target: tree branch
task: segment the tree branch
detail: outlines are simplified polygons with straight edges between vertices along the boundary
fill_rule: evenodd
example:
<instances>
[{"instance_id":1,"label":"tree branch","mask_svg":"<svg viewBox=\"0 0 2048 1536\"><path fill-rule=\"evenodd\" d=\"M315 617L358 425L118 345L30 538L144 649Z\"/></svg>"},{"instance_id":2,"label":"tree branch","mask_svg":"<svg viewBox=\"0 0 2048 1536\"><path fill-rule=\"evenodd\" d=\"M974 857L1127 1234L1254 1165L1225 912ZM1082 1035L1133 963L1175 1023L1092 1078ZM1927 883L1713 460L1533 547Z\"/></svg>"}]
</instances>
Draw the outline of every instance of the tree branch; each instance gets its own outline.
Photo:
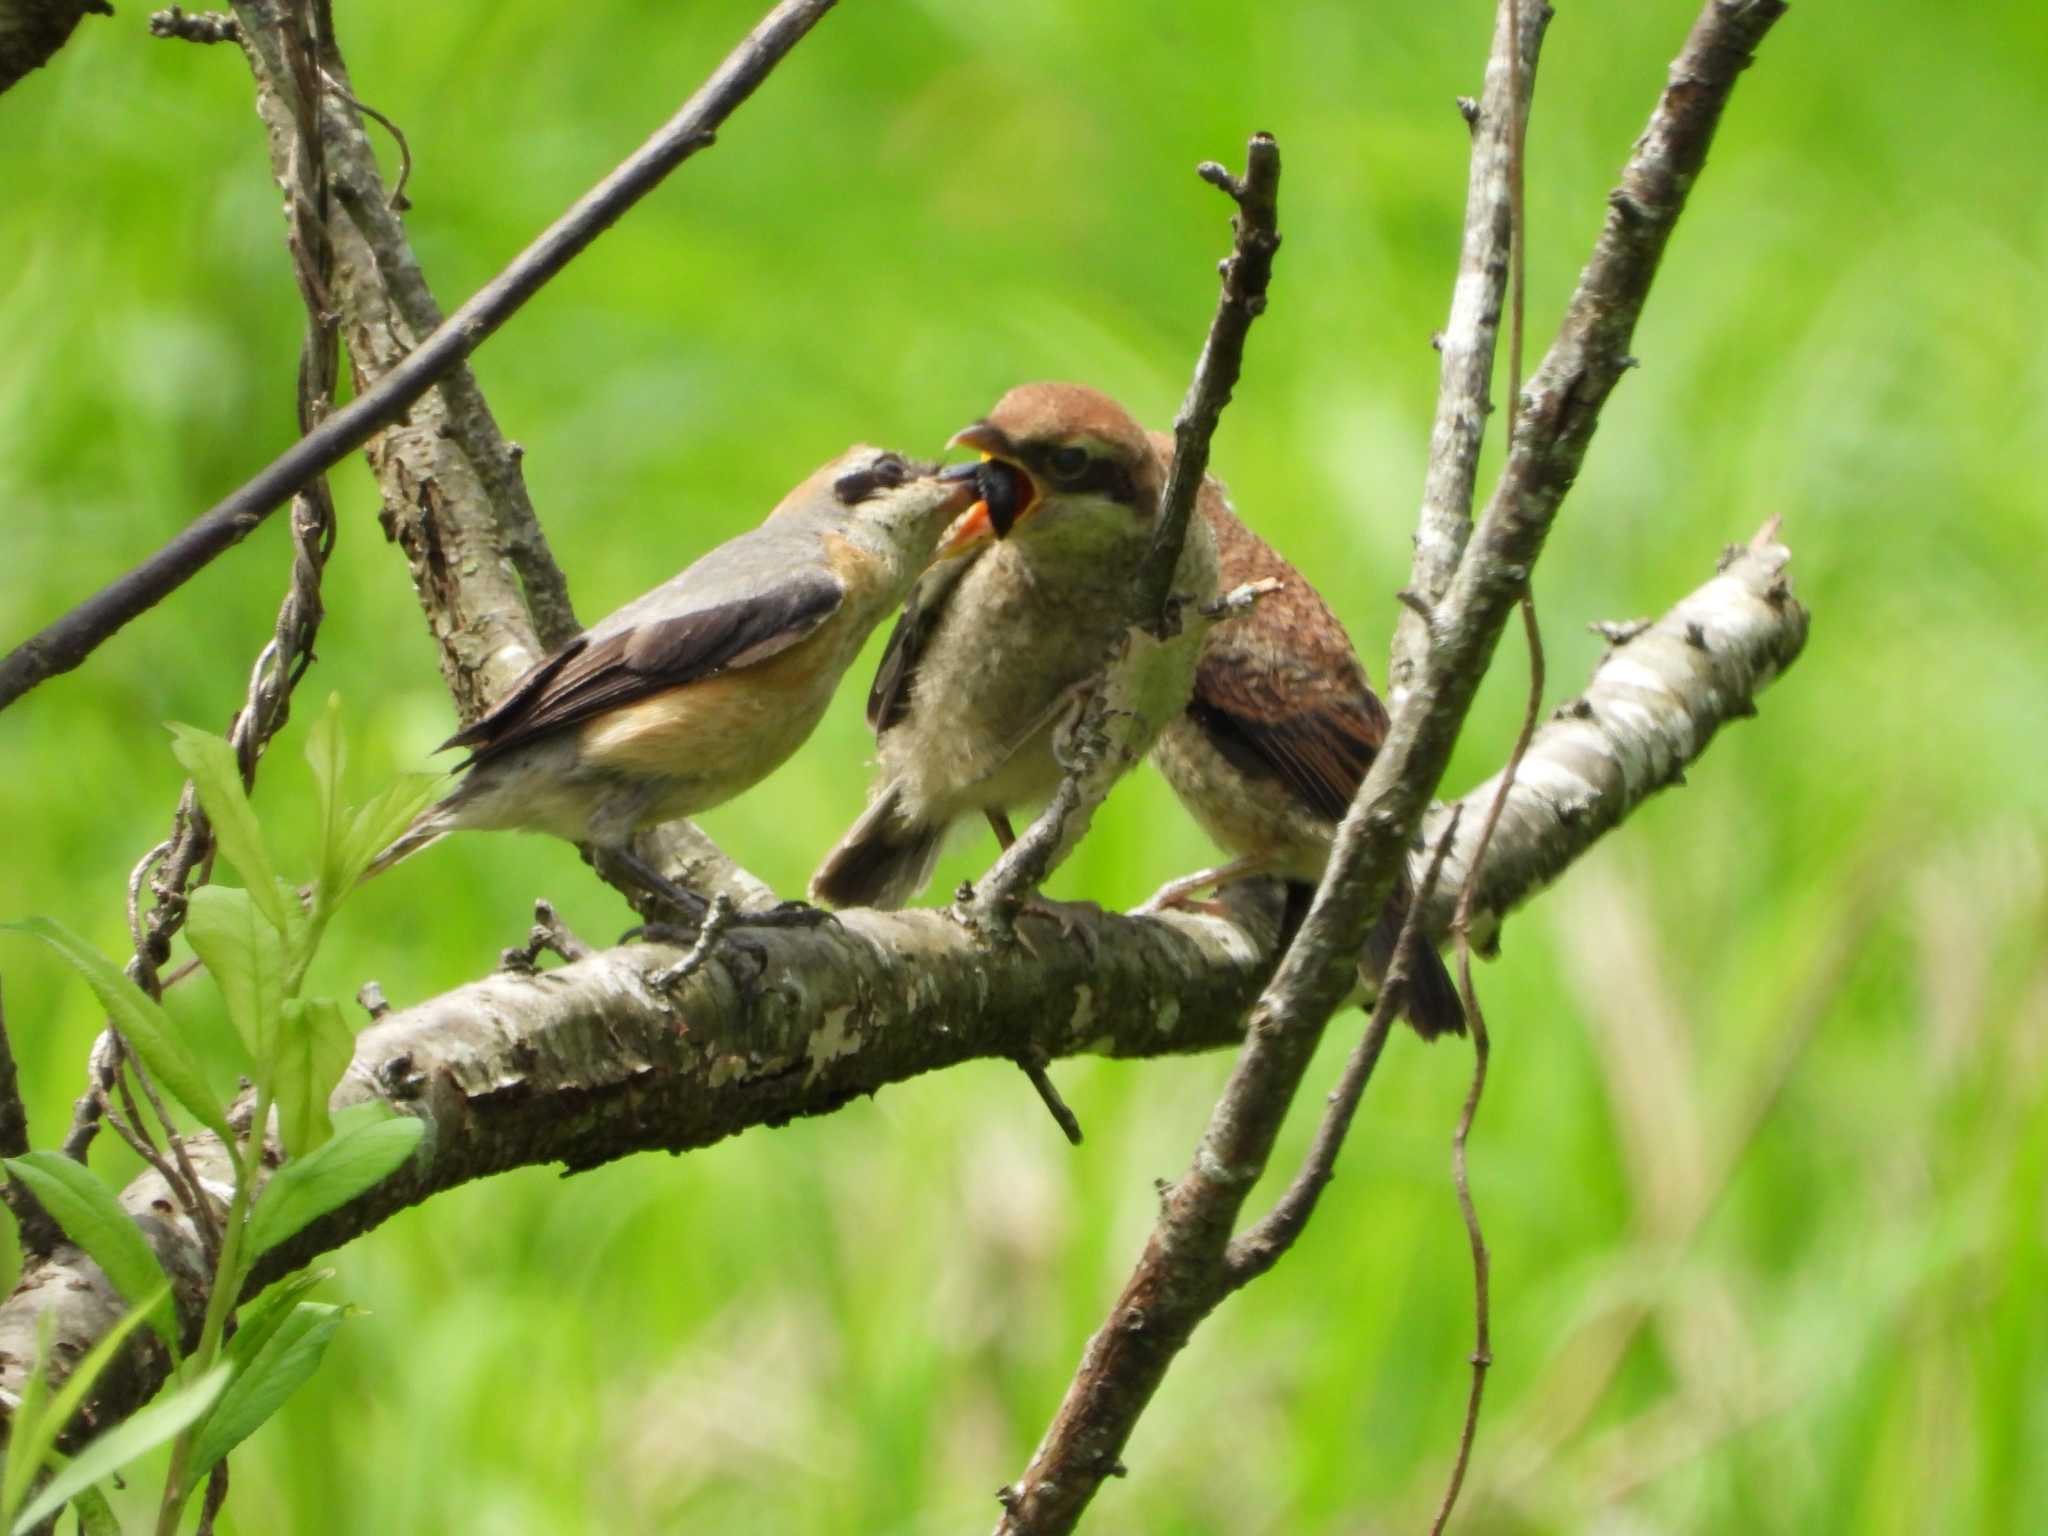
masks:
<instances>
[{"instance_id":1,"label":"tree branch","mask_svg":"<svg viewBox=\"0 0 2048 1536\"><path fill-rule=\"evenodd\" d=\"M1349 988L1369 922L1381 911L1509 615L1525 589L1559 503L1578 469L1607 394L1630 361L1625 350L1664 247L1704 158L1722 107L1757 41L1783 11L1781 0L1708 0L1612 198L1610 217L1512 434L1506 471L1434 617L1425 662L1338 831L1328 866L1306 919L1252 1013L1239 1059L1186 1174L1164 1194L1159 1222L1114 1308L1089 1343L1069 1390L1022 1480L1007 1490L997 1536L1058 1536L1073 1529L1103 1479L1117 1469L1131 1430L1192 1332L1229 1291L1228 1243L1247 1195L1261 1175L1326 1022Z\"/></svg>"},{"instance_id":2,"label":"tree branch","mask_svg":"<svg viewBox=\"0 0 2048 1536\"><path fill-rule=\"evenodd\" d=\"M1243 882L1227 891L1230 920L1172 914L1157 919L1078 915L1090 943L1026 947L983 938L936 912L846 913L841 927L758 932L780 987L742 992L716 956L670 995L651 990L646 977L681 956L664 946L612 948L536 977L499 973L413 1008L389 1012L363 1033L335 1107L379 1096L431 1122L420 1160L393 1181L323 1220L279 1256L259 1281L369 1231L396 1210L471 1179L531 1163L586 1168L642 1150L697 1148L749 1128L832 1111L887 1084L970 1060L1091 1054L1146 1056L1220 1047L1240 1040L1244 1013L1273 963L1281 893L1266 882ZM1686 725L1751 713L1754 695L1797 655L1807 616L1788 595L1727 629L1727 642L1669 681L1675 699L1634 735L1635 711L1599 711L1607 749L1622 763L1657 762L1672 743L1689 762L1712 734ZM43 1311L53 1312L61 1358L75 1359L119 1317L122 1305L99 1271L73 1247L29 1264L0 1317L0 1393L18 1393ZM174 1276L187 1317L203 1310L208 1273L197 1236L154 1173L143 1174L121 1196ZM1503 911L1522 897L1515 878L1546 881L1624 817L1649 786L1614 812L1547 818L1542 852L1524 849L1496 871L1490 856L1478 890ZM95 1401L103 1423L134 1409L160 1381L165 1361L131 1360ZM1519 782L1539 786L1587 747L1546 728L1533 743ZM1758 558L1747 554L1674 611L1725 611ZM1437 899L1423 906L1419 931L1441 940L1450 916L1441 889L1454 889L1460 838L1453 840ZM225 1153L204 1133L186 1142L202 1180L225 1179ZM1503 816L1497 849L1527 813L1519 787ZM1462 802L1468 822L1478 821L1492 790L1484 786ZM1609 661L1590 693L1622 683Z\"/></svg>"},{"instance_id":3,"label":"tree branch","mask_svg":"<svg viewBox=\"0 0 2048 1536\"><path fill-rule=\"evenodd\" d=\"M32 71L44 65L69 38L78 23L86 14L114 15L114 6L107 0L0 0L0 95L4 93Z\"/></svg>"},{"instance_id":4,"label":"tree branch","mask_svg":"<svg viewBox=\"0 0 2048 1536\"><path fill-rule=\"evenodd\" d=\"M408 556L415 591L439 650L444 679L464 721L477 717L535 660L573 635L578 627L562 572L553 557L520 473L521 452L504 438L467 365L459 366L367 446L366 456L383 498L382 524ZM441 323L440 312L377 164L337 41L323 38L324 133L333 191L348 216L328 221L335 262L332 300L346 335L358 391L371 391L407 362L417 341ZM772 891L729 859L690 823L682 822L642 835L642 857L693 889L726 893L742 910L775 903ZM282 18L273 4L244 4L241 33L258 88L259 111L266 124L273 167L281 176L289 169L297 89L280 43Z\"/></svg>"},{"instance_id":5,"label":"tree branch","mask_svg":"<svg viewBox=\"0 0 2048 1536\"><path fill-rule=\"evenodd\" d=\"M713 142L714 131L832 6L835 0L781 0L667 124L526 248L502 273L439 326L396 367L141 564L0 659L0 711L44 680L77 666L107 637L164 597L244 536L311 477L332 466L381 428L391 423L510 318L527 300L685 159Z\"/></svg>"},{"instance_id":6,"label":"tree branch","mask_svg":"<svg viewBox=\"0 0 2048 1536\"><path fill-rule=\"evenodd\" d=\"M1533 78L1552 9L1541 0L1532 0L1519 11L1519 68L1508 50L1516 7L1499 4L1483 91L1476 103L1464 98L1472 145L1463 238L1449 318L1434 342L1441 356L1440 381L1408 593L1412 600L1398 618L1389 670L1389 705L1398 708L1418 678L1429 644L1428 615L1442 599L1469 538L1479 455L1492 405L1490 395L1497 339L1508 285L1513 230L1512 161L1529 113L1530 91L1513 88Z\"/></svg>"},{"instance_id":7,"label":"tree branch","mask_svg":"<svg viewBox=\"0 0 2048 1536\"><path fill-rule=\"evenodd\" d=\"M1175 447L1161 494L1154 533L1140 566L1130 611L1133 627L1122 640L1123 652L1163 644L1185 647L1200 643L1197 616L1170 612L1174 577L1208 461L1211 439L1239 377L1251 323L1265 310L1274 256L1281 240L1277 230L1278 146L1270 134L1259 133L1248 144L1246 174L1240 179L1215 162L1202 162L1196 174L1233 198L1233 252L1219 265L1222 282L1218 305L1174 428ZM1148 701L1108 697L1110 688L1096 687L1084 700L1067 735L1073 755L1054 798L983 879L971 911L974 920L1000 930L1081 837L1115 781L1135 761L1158 726L1142 719ZM1199 617L1209 623L1243 612L1257 594L1231 594L1236 604ZM1107 677L1118 678L1116 660L1106 658Z\"/></svg>"}]
</instances>

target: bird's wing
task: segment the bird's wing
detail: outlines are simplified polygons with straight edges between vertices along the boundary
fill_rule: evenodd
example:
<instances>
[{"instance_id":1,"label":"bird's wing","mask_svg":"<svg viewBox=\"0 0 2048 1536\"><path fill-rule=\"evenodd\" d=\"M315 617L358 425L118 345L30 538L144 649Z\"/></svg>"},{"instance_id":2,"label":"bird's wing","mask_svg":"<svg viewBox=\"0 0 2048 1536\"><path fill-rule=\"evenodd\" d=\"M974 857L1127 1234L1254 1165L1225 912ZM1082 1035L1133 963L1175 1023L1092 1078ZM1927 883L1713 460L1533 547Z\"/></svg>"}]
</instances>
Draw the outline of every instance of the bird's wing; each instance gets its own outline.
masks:
<instances>
[{"instance_id":1,"label":"bird's wing","mask_svg":"<svg viewBox=\"0 0 2048 1536\"><path fill-rule=\"evenodd\" d=\"M813 569L741 598L618 625L604 624L575 638L526 674L492 710L442 745L473 747L472 762L488 759L556 730L657 693L768 659L813 634L843 603L846 589L827 571Z\"/></svg>"},{"instance_id":2,"label":"bird's wing","mask_svg":"<svg viewBox=\"0 0 2048 1536\"><path fill-rule=\"evenodd\" d=\"M1332 685L1331 675L1296 666L1276 666L1214 646L1204 650L1188 715L1222 756L1240 770L1255 777L1280 780L1296 797L1332 822L1342 819L1386 734L1388 722L1383 706L1359 676L1356 686Z\"/></svg>"},{"instance_id":3,"label":"bird's wing","mask_svg":"<svg viewBox=\"0 0 2048 1536\"><path fill-rule=\"evenodd\" d=\"M888 637L867 701L866 720L878 736L902 719L909 706L910 691L922 653L956 585L976 556L971 555L938 562L923 573L914 585Z\"/></svg>"}]
</instances>

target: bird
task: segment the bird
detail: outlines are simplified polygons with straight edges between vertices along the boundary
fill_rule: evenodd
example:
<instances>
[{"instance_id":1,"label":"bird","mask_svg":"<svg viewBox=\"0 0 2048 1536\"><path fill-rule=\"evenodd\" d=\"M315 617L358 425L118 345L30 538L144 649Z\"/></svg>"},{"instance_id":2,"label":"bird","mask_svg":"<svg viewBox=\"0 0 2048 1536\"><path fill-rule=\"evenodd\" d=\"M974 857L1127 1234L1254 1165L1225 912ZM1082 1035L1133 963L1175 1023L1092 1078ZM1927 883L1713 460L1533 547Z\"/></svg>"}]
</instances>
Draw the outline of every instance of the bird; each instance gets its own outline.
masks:
<instances>
[{"instance_id":1,"label":"bird","mask_svg":"<svg viewBox=\"0 0 2048 1536\"><path fill-rule=\"evenodd\" d=\"M871 630L901 604L947 527L979 493L969 465L944 473L886 450L858 444L814 472L785 496L761 525L716 547L671 579L575 636L520 677L488 712L441 745L471 749L458 787L424 811L367 868L367 880L455 830L537 829L589 847L602 869L608 864L674 907L701 914L708 903L664 878L633 851L632 838L644 826L712 809L757 784L803 745Z\"/></svg>"},{"instance_id":2,"label":"bird","mask_svg":"<svg viewBox=\"0 0 2048 1536\"><path fill-rule=\"evenodd\" d=\"M1185 904L1195 891L1236 878L1275 874L1290 884L1290 907L1298 913L1322 877L1337 827L1387 734L1389 718L1344 627L1321 595L1297 569L1239 519L1220 490L1197 504L1216 544L1223 587L1264 580L1279 583L1246 616L1212 628L1203 640L1191 702L1155 741L1151 756L1185 809L1232 861L1170 883L1145 906L1150 910ZM1407 958L1407 985L1401 1001L1408 1021L1425 1040L1465 1031L1458 991L1435 948L1418 938ZM1404 868L1367 942L1361 968L1376 985L1387 974L1411 897L1411 886ZM1171 455L1172 438L1154 438L1155 454Z\"/></svg>"},{"instance_id":3,"label":"bird","mask_svg":"<svg viewBox=\"0 0 2048 1536\"><path fill-rule=\"evenodd\" d=\"M977 479L984 496L952 527L932 567L913 589L886 645L868 701L868 722L878 736L879 773L869 806L814 874L809 892L828 906L900 907L926 884L949 828L979 812L1005 848L1014 840L1010 812L1051 798L1062 778L1055 737L1130 625L1137 578L1152 538L1166 471L1142 428L1110 397L1075 383L1020 384L951 441L985 456ZM1190 696L1196 647L1192 643L1128 650L1122 664L1145 669L1129 680L1158 706L1158 719L1140 727L1139 751ZM1170 590L1206 602L1216 591L1215 553L1208 524L1192 517Z\"/></svg>"}]
</instances>

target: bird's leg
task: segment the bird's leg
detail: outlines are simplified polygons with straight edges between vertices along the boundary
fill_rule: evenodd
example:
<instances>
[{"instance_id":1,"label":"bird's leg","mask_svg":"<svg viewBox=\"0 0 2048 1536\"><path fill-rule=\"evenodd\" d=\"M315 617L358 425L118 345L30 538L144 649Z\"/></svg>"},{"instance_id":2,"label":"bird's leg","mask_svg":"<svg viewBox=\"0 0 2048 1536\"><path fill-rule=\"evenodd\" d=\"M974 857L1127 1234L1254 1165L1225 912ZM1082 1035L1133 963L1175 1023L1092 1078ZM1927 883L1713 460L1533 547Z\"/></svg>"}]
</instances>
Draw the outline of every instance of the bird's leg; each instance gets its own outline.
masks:
<instances>
[{"instance_id":1,"label":"bird's leg","mask_svg":"<svg viewBox=\"0 0 2048 1536\"><path fill-rule=\"evenodd\" d=\"M644 859L628 843L592 848L592 856L603 874L621 875L644 894L653 898L681 920L680 924L654 923L648 925L694 934L701 929L711 907L709 899L672 881Z\"/></svg>"},{"instance_id":2,"label":"bird's leg","mask_svg":"<svg viewBox=\"0 0 2048 1536\"><path fill-rule=\"evenodd\" d=\"M1016 834L1006 811L998 809L987 809L984 813L1002 851L1007 852L1016 841Z\"/></svg>"},{"instance_id":3,"label":"bird's leg","mask_svg":"<svg viewBox=\"0 0 2048 1536\"><path fill-rule=\"evenodd\" d=\"M1167 910L1182 910L1221 916L1221 904L1214 902L1198 902L1191 900L1195 892L1263 872L1268 862L1260 856L1251 855L1171 881L1135 910L1136 915L1154 915Z\"/></svg>"}]
</instances>

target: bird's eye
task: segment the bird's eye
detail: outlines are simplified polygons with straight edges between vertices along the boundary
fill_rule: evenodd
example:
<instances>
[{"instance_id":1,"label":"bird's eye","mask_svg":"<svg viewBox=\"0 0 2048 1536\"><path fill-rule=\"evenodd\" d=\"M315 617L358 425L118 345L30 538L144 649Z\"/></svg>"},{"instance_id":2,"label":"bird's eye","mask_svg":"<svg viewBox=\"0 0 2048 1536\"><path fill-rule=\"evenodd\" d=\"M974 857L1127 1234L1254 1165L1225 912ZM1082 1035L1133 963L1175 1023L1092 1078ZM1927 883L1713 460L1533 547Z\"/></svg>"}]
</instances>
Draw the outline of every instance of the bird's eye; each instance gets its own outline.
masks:
<instances>
[{"instance_id":1,"label":"bird's eye","mask_svg":"<svg viewBox=\"0 0 2048 1536\"><path fill-rule=\"evenodd\" d=\"M1061 481L1070 483L1079 479L1087 472L1091 462L1089 453L1085 448L1077 445L1070 445L1058 449L1049 457L1048 466L1053 477Z\"/></svg>"}]
</instances>

